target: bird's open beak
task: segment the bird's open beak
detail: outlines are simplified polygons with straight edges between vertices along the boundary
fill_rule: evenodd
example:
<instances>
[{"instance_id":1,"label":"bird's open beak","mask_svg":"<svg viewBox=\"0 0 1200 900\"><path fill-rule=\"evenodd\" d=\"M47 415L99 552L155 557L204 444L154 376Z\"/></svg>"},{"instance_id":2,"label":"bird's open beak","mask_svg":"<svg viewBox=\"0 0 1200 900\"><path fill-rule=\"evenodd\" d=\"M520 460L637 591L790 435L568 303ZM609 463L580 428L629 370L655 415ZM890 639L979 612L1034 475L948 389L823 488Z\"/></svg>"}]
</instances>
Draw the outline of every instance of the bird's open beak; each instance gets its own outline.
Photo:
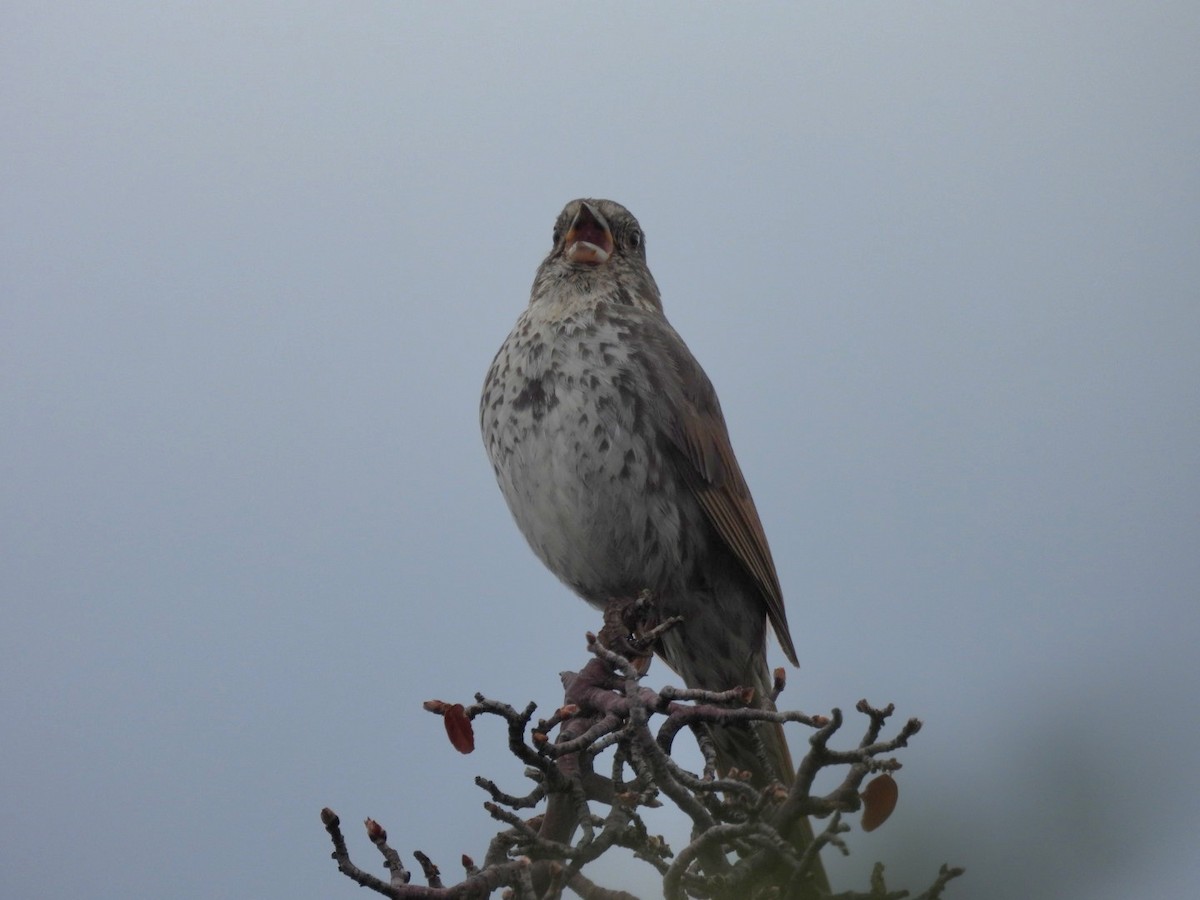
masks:
<instances>
[{"instance_id":1,"label":"bird's open beak","mask_svg":"<svg viewBox=\"0 0 1200 900\"><path fill-rule=\"evenodd\" d=\"M607 262L612 253L614 244L612 234L603 217L587 203L583 203L567 232L565 240L565 257L572 262L588 265L597 266Z\"/></svg>"}]
</instances>

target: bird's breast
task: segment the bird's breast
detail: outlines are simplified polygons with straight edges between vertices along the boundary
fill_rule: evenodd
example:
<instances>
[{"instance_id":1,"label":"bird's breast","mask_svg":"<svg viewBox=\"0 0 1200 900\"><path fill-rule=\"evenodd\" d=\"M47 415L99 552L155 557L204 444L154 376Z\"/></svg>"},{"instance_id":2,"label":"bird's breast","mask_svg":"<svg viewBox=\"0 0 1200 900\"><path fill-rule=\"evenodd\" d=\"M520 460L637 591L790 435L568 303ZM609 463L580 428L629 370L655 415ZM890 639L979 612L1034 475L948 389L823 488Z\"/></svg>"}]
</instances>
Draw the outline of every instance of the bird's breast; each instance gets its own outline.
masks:
<instances>
[{"instance_id":1,"label":"bird's breast","mask_svg":"<svg viewBox=\"0 0 1200 900\"><path fill-rule=\"evenodd\" d=\"M547 322L524 315L497 356L486 382L481 407L481 422L488 453L513 516L534 551L555 574L593 602L658 586L678 561L681 536L678 486L664 475L661 423L656 421L646 378L623 340L621 325L586 317Z\"/></svg>"}]
</instances>

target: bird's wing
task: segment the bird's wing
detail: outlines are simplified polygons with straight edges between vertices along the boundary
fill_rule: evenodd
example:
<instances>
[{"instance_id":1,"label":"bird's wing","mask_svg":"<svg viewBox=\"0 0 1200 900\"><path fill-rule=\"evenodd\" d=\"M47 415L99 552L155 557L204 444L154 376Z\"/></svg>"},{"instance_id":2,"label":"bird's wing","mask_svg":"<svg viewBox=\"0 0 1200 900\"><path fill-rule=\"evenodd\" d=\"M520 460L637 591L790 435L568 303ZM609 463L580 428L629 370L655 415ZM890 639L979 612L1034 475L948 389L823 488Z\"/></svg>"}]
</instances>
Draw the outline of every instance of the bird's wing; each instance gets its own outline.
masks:
<instances>
[{"instance_id":1,"label":"bird's wing","mask_svg":"<svg viewBox=\"0 0 1200 900\"><path fill-rule=\"evenodd\" d=\"M663 320L659 319L662 326L658 332L660 353L654 357L672 369L662 381L669 392L678 394L673 398L671 422L666 423L668 435L686 462L688 483L717 532L756 583L765 601L768 616L787 658L794 664L798 664L795 648L788 628L780 584L764 530L748 487L734 454L716 393L705 373L676 332Z\"/></svg>"}]
</instances>

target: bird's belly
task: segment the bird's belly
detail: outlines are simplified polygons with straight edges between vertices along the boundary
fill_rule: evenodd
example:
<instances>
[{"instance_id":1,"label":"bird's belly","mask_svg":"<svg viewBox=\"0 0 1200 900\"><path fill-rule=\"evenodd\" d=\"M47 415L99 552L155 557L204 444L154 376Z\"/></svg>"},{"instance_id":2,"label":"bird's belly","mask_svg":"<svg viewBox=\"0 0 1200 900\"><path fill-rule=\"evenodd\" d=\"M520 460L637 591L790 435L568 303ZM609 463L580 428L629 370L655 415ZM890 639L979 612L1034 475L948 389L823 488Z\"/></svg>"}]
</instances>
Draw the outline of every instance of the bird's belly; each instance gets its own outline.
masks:
<instances>
[{"instance_id":1,"label":"bird's belly","mask_svg":"<svg viewBox=\"0 0 1200 900\"><path fill-rule=\"evenodd\" d=\"M506 464L497 468L502 490L520 530L547 567L590 602L601 604L611 597L632 595L643 589L659 590L681 559L680 498L673 484L660 479L660 452L651 433L641 432L631 424L602 413L609 401L601 391L573 389L559 385L539 418L510 416L498 443L510 454Z\"/></svg>"}]
</instances>

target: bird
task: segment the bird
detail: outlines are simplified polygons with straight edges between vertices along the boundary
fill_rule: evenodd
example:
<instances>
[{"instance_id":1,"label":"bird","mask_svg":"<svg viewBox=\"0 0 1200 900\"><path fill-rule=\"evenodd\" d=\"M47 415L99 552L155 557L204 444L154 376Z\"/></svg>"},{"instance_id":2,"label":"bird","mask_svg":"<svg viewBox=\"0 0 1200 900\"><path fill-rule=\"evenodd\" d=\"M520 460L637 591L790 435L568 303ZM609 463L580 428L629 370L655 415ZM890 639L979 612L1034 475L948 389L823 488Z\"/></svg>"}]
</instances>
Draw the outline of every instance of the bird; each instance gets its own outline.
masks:
<instances>
[{"instance_id":1,"label":"bird","mask_svg":"<svg viewBox=\"0 0 1200 900\"><path fill-rule=\"evenodd\" d=\"M722 691L737 687L753 688L756 704L770 709L773 677L767 661L768 624L789 662L798 664L777 573L761 520L735 455L716 391L707 375L665 316L660 292L647 264L645 235L634 214L616 201L584 198L569 201L554 222L551 249L536 272L528 304L493 359L484 382L479 409L483 443L511 515L535 554L552 573L589 604L602 609L611 599L649 593L659 617L682 616L682 623L662 634L655 651L689 688ZM713 730L719 768L748 771L754 785L791 784L796 777L781 725L761 722L755 726L766 758L747 729L730 726Z\"/></svg>"}]
</instances>

